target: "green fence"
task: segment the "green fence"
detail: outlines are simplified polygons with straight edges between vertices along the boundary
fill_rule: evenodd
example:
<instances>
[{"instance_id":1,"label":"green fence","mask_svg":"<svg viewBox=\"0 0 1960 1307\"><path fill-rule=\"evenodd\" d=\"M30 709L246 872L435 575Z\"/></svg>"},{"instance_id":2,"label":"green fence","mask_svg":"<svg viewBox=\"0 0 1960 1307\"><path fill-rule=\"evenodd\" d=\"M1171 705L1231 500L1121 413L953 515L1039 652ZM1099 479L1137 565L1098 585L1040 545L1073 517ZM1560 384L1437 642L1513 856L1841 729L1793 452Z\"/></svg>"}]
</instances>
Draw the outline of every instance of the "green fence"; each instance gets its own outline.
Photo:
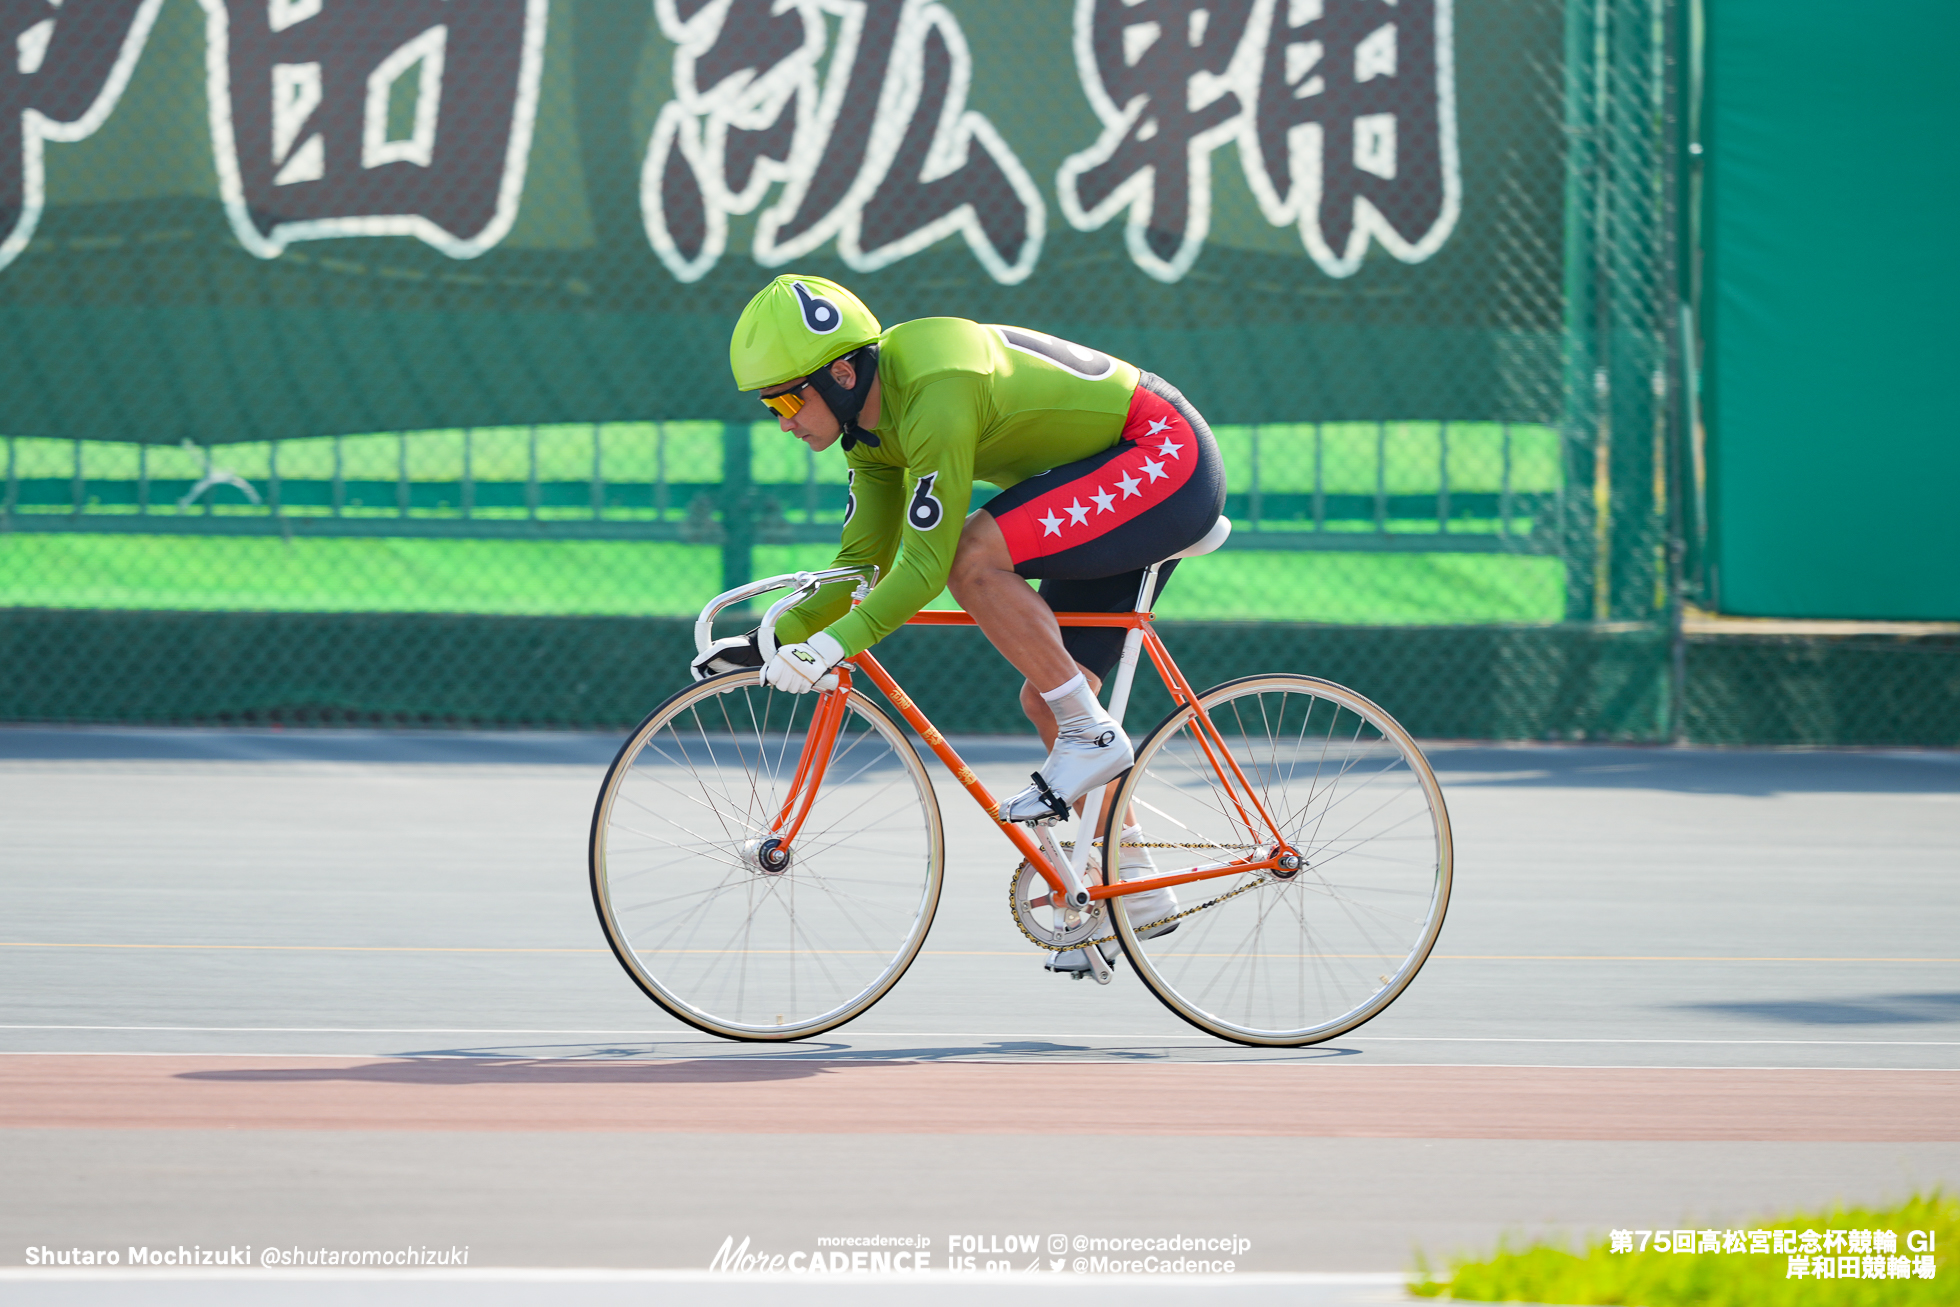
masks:
<instances>
[{"instance_id":1,"label":"green fence","mask_svg":"<svg viewBox=\"0 0 1960 1307\"><path fill-rule=\"evenodd\" d=\"M678 422L462 430L176 448L89 441L8 440L1 530L0 589L17 603L48 607L179 607L681 615L695 611L710 593L786 567L821 564L838 537L847 495L841 459L817 457L773 426ZM1395 622L1558 620L1564 494L1558 432L1536 423L1287 423L1219 429L1235 531L1226 554L1177 589L1171 612L1257 619L1281 614ZM1289 556L1323 552L1394 557L1315 560Z\"/></svg>"},{"instance_id":2,"label":"green fence","mask_svg":"<svg viewBox=\"0 0 1960 1307\"><path fill-rule=\"evenodd\" d=\"M1772 652L1749 673L1681 630L1684 467L1694 404L1680 289L1687 24L1664 0L1080 0L866 0L847 25L817 0L336 1L326 6L235 0L70 0L0 71L0 218L0 720L623 725L677 683L687 615L727 584L828 561L844 505L841 459L809 456L726 384L725 333L756 285L783 267L839 277L889 322L941 313L1030 326L1114 352L1175 382L1214 423L1228 470L1229 549L1181 570L1159 609L1196 676L1279 665L1348 679L1426 734L1513 738L1956 739L1946 717L1784 712L1842 672ZM915 630L885 650L949 730L1012 727L1011 673L991 655ZM1940 668L1937 639L1897 665Z\"/></svg>"},{"instance_id":3,"label":"green fence","mask_svg":"<svg viewBox=\"0 0 1960 1307\"><path fill-rule=\"evenodd\" d=\"M656 539L719 542L732 534L769 542L835 542L847 499L842 460L820 458L767 424L676 422L488 429L306 439L204 447L6 438L4 529L25 532L133 532L145 534L401 535L437 538ZM1216 433L1228 472L1227 514L1241 524L1239 548L1558 553L1565 491L1558 431L1538 423L1350 422L1220 426Z\"/></svg>"}]
</instances>

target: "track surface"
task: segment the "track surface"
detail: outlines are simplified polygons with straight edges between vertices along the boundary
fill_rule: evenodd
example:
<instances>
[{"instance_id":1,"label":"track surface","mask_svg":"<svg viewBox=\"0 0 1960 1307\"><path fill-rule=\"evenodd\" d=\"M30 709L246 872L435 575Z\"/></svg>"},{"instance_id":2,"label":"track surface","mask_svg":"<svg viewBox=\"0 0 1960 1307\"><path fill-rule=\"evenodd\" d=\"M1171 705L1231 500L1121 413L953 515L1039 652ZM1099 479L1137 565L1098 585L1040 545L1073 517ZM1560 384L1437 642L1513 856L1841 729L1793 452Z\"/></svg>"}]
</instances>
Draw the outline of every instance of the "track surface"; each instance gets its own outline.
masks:
<instances>
[{"instance_id":1,"label":"track surface","mask_svg":"<svg viewBox=\"0 0 1960 1307\"><path fill-rule=\"evenodd\" d=\"M1937 753L1766 753L1566 747L1435 747L1459 845L1458 884L1438 952L1396 1007L1350 1037L1303 1051L1240 1050L1184 1028L1125 974L1107 988L1047 976L999 904L1014 856L935 764L954 859L928 951L888 999L854 1025L807 1045L737 1047L683 1030L640 997L602 946L584 887L583 828L612 742L594 737L59 731L0 730L0 1150L0 1266L19 1266L26 1246L469 1245L472 1266L704 1268L726 1236L785 1251L836 1235L926 1236L941 1268L952 1236L1040 1235L1245 1237L1241 1272L1400 1271L1415 1248L1487 1247L1500 1233L1734 1223L1802 1203L1892 1197L1960 1174L1960 755ZM998 792L1040 758L1025 741L959 741Z\"/></svg>"}]
</instances>

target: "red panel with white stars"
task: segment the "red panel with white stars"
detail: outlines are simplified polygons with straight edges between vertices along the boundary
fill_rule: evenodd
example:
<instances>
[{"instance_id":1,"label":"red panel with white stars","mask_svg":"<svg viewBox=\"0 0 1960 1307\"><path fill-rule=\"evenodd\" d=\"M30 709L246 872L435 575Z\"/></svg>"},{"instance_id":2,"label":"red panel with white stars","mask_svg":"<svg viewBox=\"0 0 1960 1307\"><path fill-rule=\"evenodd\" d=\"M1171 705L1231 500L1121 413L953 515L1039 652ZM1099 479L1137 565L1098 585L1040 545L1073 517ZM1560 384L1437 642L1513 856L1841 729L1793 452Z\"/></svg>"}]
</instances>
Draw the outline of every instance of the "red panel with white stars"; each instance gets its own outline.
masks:
<instances>
[{"instance_id":1,"label":"red panel with white stars","mask_svg":"<svg viewBox=\"0 0 1960 1307\"><path fill-rule=\"evenodd\" d=\"M1139 386L1133 396L1117 454L1095 471L1079 476L995 517L1016 564L1057 553L1094 539L1165 501L1187 483L1197 466L1197 441L1189 425L1167 400Z\"/></svg>"}]
</instances>

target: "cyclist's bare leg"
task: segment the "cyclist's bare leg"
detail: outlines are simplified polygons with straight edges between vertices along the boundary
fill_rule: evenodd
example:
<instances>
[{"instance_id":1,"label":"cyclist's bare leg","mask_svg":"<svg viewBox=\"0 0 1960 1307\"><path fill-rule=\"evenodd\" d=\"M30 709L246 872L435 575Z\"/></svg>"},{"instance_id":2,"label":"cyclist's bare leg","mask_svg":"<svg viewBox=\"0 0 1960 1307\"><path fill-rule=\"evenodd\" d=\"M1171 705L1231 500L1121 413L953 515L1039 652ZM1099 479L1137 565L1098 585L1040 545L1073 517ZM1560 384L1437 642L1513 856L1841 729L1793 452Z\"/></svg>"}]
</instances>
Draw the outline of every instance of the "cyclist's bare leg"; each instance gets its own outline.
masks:
<instances>
[{"instance_id":1,"label":"cyclist's bare leg","mask_svg":"<svg viewBox=\"0 0 1960 1307\"><path fill-rule=\"evenodd\" d=\"M972 614L993 645L1025 678L1041 689L1051 690L1067 682L1081 670L1067 652L1055 617L1030 584L1016 573L1008 545L993 517L982 509L971 514L964 525L947 585L964 610ZM1052 745L1052 717L1048 739Z\"/></svg>"}]
</instances>

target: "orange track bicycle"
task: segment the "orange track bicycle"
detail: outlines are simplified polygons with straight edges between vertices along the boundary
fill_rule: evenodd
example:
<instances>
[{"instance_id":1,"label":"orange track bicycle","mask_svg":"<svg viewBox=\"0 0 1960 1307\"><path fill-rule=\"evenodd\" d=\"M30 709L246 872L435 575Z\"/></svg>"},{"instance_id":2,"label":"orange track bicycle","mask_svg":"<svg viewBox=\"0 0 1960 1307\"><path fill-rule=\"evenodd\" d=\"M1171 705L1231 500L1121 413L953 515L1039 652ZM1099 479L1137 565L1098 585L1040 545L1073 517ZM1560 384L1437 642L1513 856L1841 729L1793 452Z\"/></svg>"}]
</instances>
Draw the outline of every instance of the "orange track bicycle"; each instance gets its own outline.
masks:
<instances>
[{"instance_id":1,"label":"orange track bicycle","mask_svg":"<svg viewBox=\"0 0 1960 1307\"><path fill-rule=\"evenodd\" d=\"M1110 713L1121 722L1141 653L1148 653L1174 708L1137 746L1133 768L1086 801L1075 827L1100 837L1058 841L1054 825L1001 822L996 799L870 652L845 661L818 694L789 696L761 686L757 669L727 673L689 686L662 703L626 740L604 780L590 831L593 900L615 956L659 1006L692 1027L735 1040L797 1040L830 1030L865 1012L895 985L921 950L941 895L946 845L935 789L913 740L859 684L868 680L951 772L1024 857L1010 888L1010 911L1033 944L1055 951L1084 947L1097 981L1112 979L1104 948L1113 938L1144 984L1174 1013L1210 1034L1249 1045L1301 1046L1341 1035L1383 1011L1413 980L1440 932L1451 884L1451 834L1441 790L1413 738L1373 702L1335 683L1286 672L1245 677L1195 692L1151 626L1152 567L1133 613L1057 614L1062 626L1117 626L1129 632L1111 687ZM699 616L696 644L706 650L717 610L786 587L761 621L763 656L771 656L776 619L822 585L855 579L862 599L876 570L843 568L769 578L719 595ZM1114 843L1128 813L1145 826L1158 876L1106 884L1098 852ZM1133 920L1129 896L1162 886L1179 886L1176 912L1154 920ZM909 625L974 625L965 612L921 611Z\"/></svg>"}]
</instances>

